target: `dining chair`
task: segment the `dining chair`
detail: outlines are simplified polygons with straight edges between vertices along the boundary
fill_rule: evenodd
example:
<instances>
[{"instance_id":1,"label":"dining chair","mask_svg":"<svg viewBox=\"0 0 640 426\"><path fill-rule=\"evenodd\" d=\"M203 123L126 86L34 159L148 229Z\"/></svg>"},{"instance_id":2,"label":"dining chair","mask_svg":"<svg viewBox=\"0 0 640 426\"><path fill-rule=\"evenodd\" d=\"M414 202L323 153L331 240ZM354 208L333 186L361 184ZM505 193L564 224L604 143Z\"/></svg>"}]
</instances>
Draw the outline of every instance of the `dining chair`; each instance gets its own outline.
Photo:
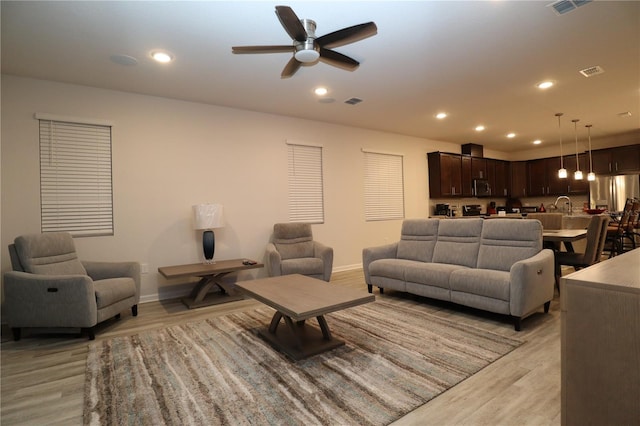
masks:
<instances>
[{"instance_id":1,"label":"dining chair","mask_svg":"<svg viewBox=\"0 0 640 426\"><path fill-rule=\"evenodd\" d=\"M625 206L619 219L613 221L613 223L608 226L607 233L607 237L605 243L604 251L609 253L609 258L624 252L624 242L625 234L628 230L630 225L633 226L634 220L634 205L637 213L640 208L640 201L632 198L628 198L625 203Z\"/></svg>"},{"instance_id":2,"label":"dining chair","mask_svg":"<svg viewBox=\"0 0 640 426\"><path fill-rule=\"evenodd\" d=\"M586 247L584 253L574 252L565 252L555 251L556 275L558 279L561 275L561 269L562 265L571 266L576 270L593 265L601 260L603 249L607 235L607 229L610 219L609 215L594 215L591 219L587 228L586 241Z\"/></svg>"}]
</instances>

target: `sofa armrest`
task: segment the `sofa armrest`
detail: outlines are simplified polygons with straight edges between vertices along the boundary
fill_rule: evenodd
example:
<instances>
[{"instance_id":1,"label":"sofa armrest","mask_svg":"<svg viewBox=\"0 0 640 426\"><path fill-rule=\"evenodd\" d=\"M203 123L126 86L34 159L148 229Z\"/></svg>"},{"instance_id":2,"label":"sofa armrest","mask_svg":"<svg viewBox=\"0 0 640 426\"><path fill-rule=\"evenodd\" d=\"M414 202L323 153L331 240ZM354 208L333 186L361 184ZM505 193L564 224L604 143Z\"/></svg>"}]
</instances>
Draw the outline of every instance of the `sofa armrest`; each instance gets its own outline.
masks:
<instances>
[{"instance_id":1,"label":"sofa armrest","mask_svg":"<svg viewBox=\"0 0 640 426\"><path fill-rule=\"evenodd\" d=\"M327 246L317 241L314 241L314 257L322 259L323 263L323 279L329 283L332 272L333 258L333 248Z\"/></svg>"},{"instance_id":2,"label":"sofa armrest","mask_svg":"<svg viewBox=\"0 0 640 426\"><path fill-rule=\"evenodd\" d=\"M266 252L265 261L267 269L268 276L272 277L275 276L281 276L281 256L273 243L268 243L266 248Z\"/></svg>"},{"instance_id":3,"label":"sofa armrest","mask_svg":"<svg viewBox=\"0 0 640 426\"><path fill-rule=\"evenodd\" d=\"M97 308L95 292L93 281L88 275L43 275L12 271L4 274L5 313L10 327L93 327L97 322Z\"/></svg>"},{"instance_id":4,"label":"sofa armrest","mask_svg":"<svg viewBox=\"0 0 640 426\"><path fill-rule=\"evenodd\" d=\"M369 271L369 264L374 261L380 259L393 258L394 260L397 256L398 241L387 245L372 247L363 249L363 270L366 284L371 286Z\"/></svg>"},{"instance_id":5,"label":"sofa armrest","mask_svg":"<svg viewBox=\"0 0 640 426\"><path fill-rule=\"evenodd\" d=\"M554 254L552 250L544 249L533 257L514 263L510 270L510 311L512 316L521 317L531 312L545 303L553 299L555 281L554 270Z\"/></svg>"},{"instance_id":6,"label":"sofa armrest","mask_svg":"<svg viewBox=\"0 0 640 426\"><path fill-rule=\"evenodd\" d=\"M141 278L140 265L138 262L109 262L87 261L81 261L86 270L88 275L95 281L106 279L128 277L134 280L136 288L136 302L138 302L140 297Z\"/></svg>"}]
</instances>

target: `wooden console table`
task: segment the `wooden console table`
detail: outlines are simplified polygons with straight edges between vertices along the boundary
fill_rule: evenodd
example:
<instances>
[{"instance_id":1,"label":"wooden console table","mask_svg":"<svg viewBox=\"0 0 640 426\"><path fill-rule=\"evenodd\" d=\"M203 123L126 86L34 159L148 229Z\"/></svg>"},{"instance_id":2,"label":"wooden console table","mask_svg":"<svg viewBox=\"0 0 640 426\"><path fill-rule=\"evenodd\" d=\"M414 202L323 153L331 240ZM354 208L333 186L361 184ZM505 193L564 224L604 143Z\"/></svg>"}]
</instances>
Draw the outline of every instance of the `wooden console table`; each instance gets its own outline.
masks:
<instances>
[{"instance_id":1,"label":"wooden console table","mask_svg":"<svg viewBox=\"0 0 640 426\"><path fill-rule=\"evenodd\" d=\"M202 263L162 267L158 268L159 273L168 279L191 277L201 277L201 279L191 292L190 296L182 299L183 303L190 308L195 308L244 299L242 295L221 281L221 278L233 272L264 267L262 263L257 262L254 264L243 264L248 259L233 259L227 260L217 261L211 264L206 264ZM221 291L209 293L215 285Z\"/></svg>"}]
</instances>

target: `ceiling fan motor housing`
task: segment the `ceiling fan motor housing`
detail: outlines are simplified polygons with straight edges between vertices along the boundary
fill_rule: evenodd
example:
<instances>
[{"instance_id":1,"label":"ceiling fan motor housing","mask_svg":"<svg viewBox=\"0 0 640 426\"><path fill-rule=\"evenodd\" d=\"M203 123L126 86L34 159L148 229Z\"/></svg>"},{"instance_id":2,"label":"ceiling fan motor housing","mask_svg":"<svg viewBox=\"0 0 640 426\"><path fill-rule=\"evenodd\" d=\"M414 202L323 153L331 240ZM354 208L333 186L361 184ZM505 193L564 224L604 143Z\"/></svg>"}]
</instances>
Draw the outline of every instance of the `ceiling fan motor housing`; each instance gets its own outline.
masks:
<instances>
[{"instance_id":1,"label":"ceiling fan motor housing","mask_svg":"<svg viewBox=\"0 0 640 426\"><path fill-rule=\"evenodd\" d=\"M319 53L316 49L315 42L315 33L316 25L315 21L308 19L301 19L300 21L307 34L307 39L304 41L300 41L294 40L294 44L296 51L294 55L299 62L306 63L311 63L317 61L319 58Z\"/></svg>"}]
</instances>

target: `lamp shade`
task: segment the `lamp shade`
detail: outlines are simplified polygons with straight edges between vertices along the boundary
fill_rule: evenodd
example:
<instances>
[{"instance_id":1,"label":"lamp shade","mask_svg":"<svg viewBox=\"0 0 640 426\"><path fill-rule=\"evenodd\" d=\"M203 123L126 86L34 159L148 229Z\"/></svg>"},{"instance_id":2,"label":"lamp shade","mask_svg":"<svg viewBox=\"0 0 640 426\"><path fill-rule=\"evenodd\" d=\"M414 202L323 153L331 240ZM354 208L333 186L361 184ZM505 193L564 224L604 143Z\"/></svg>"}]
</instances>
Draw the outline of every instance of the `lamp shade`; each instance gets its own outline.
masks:
<instances>
[{"instance_id":1,"label":"lamp shade","mask_svg":"<svg viewBox=\"0 0 640 426\"><path fill-rule=\"evenodd\" d=\"M223 206L220 204L201 204L193 206L194 213L195 227L196 230L203 230L224 227L225 224L224 219Z\"/></svg>"}]
</instances>

